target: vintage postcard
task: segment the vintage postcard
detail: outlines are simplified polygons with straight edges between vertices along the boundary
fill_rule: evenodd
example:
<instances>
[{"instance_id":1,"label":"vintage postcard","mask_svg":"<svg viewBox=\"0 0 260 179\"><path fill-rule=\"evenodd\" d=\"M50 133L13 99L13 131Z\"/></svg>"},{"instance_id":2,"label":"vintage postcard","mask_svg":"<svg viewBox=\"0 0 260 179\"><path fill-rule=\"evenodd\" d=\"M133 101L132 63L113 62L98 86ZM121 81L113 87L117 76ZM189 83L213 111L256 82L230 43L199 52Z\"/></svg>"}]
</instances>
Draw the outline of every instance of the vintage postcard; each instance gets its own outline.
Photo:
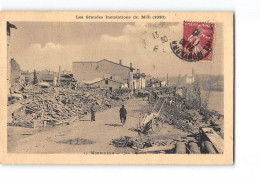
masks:
<instances>
[{"instance_id":1,"label":"vintage postcard","mask_svg":"<svg viewBox=\"0 0 260 179\"><path fill-rule=\"evenodd\" d=\"M233 13L229 12L0 12L0 19L0 101L0 162L4 164L179 164L228 165L233 164L233 66L234 62L233 35Z\"/></svg>"}]
</instances>

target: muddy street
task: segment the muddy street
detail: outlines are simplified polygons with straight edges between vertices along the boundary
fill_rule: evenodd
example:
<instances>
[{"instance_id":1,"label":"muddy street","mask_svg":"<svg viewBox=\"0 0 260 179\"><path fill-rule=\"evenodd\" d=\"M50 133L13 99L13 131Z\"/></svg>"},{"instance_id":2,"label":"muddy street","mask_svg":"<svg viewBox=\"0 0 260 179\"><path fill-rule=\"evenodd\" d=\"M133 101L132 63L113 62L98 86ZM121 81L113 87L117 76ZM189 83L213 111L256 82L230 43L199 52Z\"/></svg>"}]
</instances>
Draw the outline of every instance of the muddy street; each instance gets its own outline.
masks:
<instances>
[{"instance_id":1,"label":"muddy street","mask_svg":"<svg viewBox=\"0 0 260 179\"><path fill-rule=\"evenodd\" d=\"M94 153L134 153L134 149L128 148L118 148L111 145L112 139L120 138L122 136L127 136L135 138L144 138L148 136L139 134L132 129L137 128L138 122L143 116L144 112L147 112L151 108L150 104L142 99L131 99L126 102L125 106L127 110L127 119L125 125L122 127L119 117L119 112L120 106L105 110L96 113L96 121L91 123L90 114L89 114L69 125L63 124L59 126L51 127L40 129L31 129L20 127L8 126L8 151L11 153ZM160 131L160 135L156 134L151 134L150 136L162 139L168 139L177 138L180 136L187 135L187 133L177 129L172 126L165 124L163 129Z\"/></svg>"},{"instance_id":2,"label":"muddy street","mask_svg":"<svg viewBox=\"0 0 260 179\"><path fill-rule=\"evenodd\" d=\"M119 117L119 111L120 107L116 107L96 113L96 122L91 122L89 114L69 125L63 124L59 126L45 128L40 130L24 128L12 126L8 126L8 151L12 153L82 153L84 152L89 153L94 151L99 152L129 153L134 153L133 149L127 148L117 148L110 144L112 139L118 138L122 136L138 137L138 133L130 129L136 128L139 120L145 111L149 106L148 102L141 99L132 99L126 102L125 106L128 112L127 117L126 124L122 127Z\"/></svg>"}]
</instances>

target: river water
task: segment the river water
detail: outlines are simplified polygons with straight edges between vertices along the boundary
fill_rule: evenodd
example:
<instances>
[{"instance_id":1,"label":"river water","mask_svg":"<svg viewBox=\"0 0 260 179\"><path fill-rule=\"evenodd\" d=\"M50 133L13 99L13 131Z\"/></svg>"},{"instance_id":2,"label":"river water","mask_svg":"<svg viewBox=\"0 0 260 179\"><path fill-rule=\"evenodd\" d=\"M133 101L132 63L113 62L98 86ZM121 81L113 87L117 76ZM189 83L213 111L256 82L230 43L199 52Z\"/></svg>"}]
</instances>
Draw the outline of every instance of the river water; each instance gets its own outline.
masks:
<instances>
[{"instance_id":1,"label":"river water","mask_svg":"<svg viewBox=\"0 0 260 179\"><path fill-rule=\"evenodd\" d=\"M208 102L208 108L216 111L222 114L224 114L224 92L222 91L212 91L211 90L210 95Z\"/></svg>"}]
</instances>

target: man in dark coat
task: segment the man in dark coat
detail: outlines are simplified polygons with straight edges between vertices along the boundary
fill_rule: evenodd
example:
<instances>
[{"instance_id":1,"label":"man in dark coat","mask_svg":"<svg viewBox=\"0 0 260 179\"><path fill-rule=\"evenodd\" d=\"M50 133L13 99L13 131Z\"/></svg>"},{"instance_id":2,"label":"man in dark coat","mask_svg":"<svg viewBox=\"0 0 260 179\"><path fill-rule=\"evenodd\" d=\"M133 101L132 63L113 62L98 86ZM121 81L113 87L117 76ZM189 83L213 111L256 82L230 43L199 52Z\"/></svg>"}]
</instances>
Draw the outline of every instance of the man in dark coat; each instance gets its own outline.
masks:
<instances>
[{"instance_id":1,"label":"man in dark coat","mask_svg":"<svg viewBox=\"0 0 260 179\"><path fill-rule=\"evenodd\" d=\"M119 112L120 114L120 119L123 127L124 123L125 124L127 112L125 108L124 109L124 105L121 106L123 107L121 107Z\"/></svg>"}]
</instances>

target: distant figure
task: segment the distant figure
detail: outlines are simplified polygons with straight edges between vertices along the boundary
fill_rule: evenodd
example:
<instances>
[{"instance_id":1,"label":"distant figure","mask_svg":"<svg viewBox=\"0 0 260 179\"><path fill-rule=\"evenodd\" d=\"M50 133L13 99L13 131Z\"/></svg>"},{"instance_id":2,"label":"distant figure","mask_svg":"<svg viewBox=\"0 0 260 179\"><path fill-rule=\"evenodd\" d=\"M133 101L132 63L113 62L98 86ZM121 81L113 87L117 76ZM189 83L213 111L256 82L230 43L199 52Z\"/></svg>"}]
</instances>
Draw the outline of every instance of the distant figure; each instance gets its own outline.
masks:
<instances>
[{"instance_id":1,"label":"distant figure","mask_svg":"<svg viewBox=\"0 0 260 179\"><path fill-rule=\"evenodd\" d=\"M120 119L123 127L124 123L125 124L127 112L125 108L124 109L124 105L123 104L119 112L120 114Z\"/></svg>"},{"instance_id":2,"label":"distant figure","mask_svg":"<svg viewBox=\"0 0 260 179\"><path fill-rule=\"evenodd\" d=\"M95 111L94 104L91 108L91 121L95 121L95 115L96 109Z\"/></svg>"}]
</instances>

